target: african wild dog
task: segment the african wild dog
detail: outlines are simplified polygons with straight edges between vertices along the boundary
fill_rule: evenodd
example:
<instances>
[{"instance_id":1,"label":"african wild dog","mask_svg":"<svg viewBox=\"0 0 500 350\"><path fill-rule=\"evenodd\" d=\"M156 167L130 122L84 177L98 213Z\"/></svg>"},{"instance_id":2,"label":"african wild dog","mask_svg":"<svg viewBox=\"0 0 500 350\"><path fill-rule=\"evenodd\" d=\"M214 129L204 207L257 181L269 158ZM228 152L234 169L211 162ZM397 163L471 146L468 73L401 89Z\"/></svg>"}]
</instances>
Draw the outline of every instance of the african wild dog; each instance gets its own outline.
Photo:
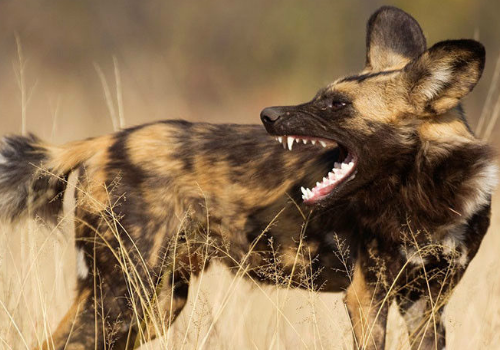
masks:
<instances>
[{"instance_id":1,"label":"african wild dog","mask_svg":"<svg viewBox=\"0 0 500 350\"><path fill-rule=\"evenodd\" d=\"M296 272L306 267L314 271L309 277L322 291L345 292L358 349L384 349L388 305L395 300L407 323L413 349L442 349L445 345L445 329L440 319L447 297L476 253L489 224L491 194L497 179L493 151L471 133L459 103L477 83L483 70L485 55L483 46L474 40L442 41L429 48L417 22L405 12L391 7L382 7L368 21L366 68L359 74L340 79L320 91L312 101L294 107L273 107L262 110L261 117L268 134L259 126L203 124L180 121L164 121L126 129L115 134L58 146L49 145L34 137L5 137L0 153L0 216L14 221L30 213L48 221L57 221L69 173L77 172L75 223L79 265L77 299L51 338L42 348L69 349L103 348L104 344L117 349L132 348L139 330L151 338L165 330L141 326L155 315L172 322L186 302L190 277L206 267L201 251L264 281L266 266L276 264L289 284L310 289L311 284ZM296 260L300 246L309 252ZM284 151L275 138L292 152Z\"/></svg>"}]
</instances>

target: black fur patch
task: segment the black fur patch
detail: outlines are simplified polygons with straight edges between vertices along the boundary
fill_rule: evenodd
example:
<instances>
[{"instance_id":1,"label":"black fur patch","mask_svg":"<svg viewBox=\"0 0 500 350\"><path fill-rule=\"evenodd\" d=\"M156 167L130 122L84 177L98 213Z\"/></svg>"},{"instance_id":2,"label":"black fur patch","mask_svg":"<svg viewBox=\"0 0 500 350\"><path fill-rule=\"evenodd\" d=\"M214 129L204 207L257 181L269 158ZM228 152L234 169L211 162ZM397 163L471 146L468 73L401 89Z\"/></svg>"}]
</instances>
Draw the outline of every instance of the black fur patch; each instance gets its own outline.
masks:
<instances>
[{"instance_id":1,"label":"black fur patch","mask_svg":"<svg viewBox=\"0 0 500 350\"><path fill-rule=\"evenodd\" d=\"M369 67L380 64L380 62L374 62L374 57L371 56L372 48L377 45L381 50L385 50L389 53L394 53L412 59L417 57L426 50L426 40L421 28L417 21L411 16L405 12L397 8L389 6L383 6L370 17L367 26L366 44L367 48L366 65Z\"/></svg>"},{"instance_id":2,"label":"black fur patch","mask_svg":"<svg viewBox=\"0 0 500 350\"><path fill-rule=\"evenodd\" d=\"M398 70L390 70L386 71L382 71L373 73L369 73L358 75L350 76L342 79L340 82L344 82L353 81L360 83L368 79L376 77L385 75L389 75L393 73L400 71Z\"/></svg>"},{"instance_id":3,"label":"black fur patch","mask_svg":"<svg viewBox=\"0 0 500 350\"><path fill-rule=\"evenodd\" d=\"M47 156L44 149L40 145L40 140L35 136L31 134L27 136L10 136L4 138L0 151L0 190L3 199L0 203L1 212L0 216L9 221L14 221L29 213L31 217L39 216L43 219L53 222L57 221L57 215L62 209L63 193L66 187L67 173L60 177L49 173L50 169L44 169L43 164Z\"/></svg>"}]
</instances>

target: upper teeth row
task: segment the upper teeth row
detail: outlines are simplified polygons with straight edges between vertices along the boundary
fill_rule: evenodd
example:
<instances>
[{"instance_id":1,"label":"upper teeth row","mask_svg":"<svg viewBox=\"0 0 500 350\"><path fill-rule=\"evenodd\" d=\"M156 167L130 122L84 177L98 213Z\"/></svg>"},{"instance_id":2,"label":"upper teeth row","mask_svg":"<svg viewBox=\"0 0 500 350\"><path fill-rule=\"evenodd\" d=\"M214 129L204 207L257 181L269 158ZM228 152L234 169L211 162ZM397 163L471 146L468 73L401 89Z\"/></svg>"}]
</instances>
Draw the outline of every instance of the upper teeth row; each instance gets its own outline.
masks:
<instances>
[{"instance_id":1,"label":"upper teeth row","mask_svg":"<svg viewBox=\"0 0 500 350\"><path fill-rule=\"evenodd\" d=\"M288 150L292 150L292 148L294 141L298 143L298 142L302 141L305 145L306 144L310 141L314 146L318 141L324 148L328 144L324 141L320 140L311 140L297 138L290 136L278 136L280 137L276 137L276 140L281 143L282 143L284 148L286 149L288 145Z\"/></svg>"}]
</instances>

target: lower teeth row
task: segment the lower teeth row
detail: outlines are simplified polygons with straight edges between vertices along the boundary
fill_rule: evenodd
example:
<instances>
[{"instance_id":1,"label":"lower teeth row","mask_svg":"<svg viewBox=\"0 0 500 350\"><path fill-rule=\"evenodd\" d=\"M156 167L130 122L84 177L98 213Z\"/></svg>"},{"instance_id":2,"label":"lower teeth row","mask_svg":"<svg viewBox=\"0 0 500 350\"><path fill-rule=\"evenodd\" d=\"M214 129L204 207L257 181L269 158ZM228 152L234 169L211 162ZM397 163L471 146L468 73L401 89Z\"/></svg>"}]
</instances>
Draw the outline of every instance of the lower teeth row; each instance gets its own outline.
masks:
<instances>
[{"instance_id":1,"label":"lower teeth row","mask_svg":"<svg viewBox=\"0 0 500 350\"><path fill-rule=\"evenodd\" d=\"M314 195L315 190L318 190L331 185L337 183L345 177L351 171L354 166L354 162L351 156L350 155L341 163L335 163L333 169L328 173L328 177L324 177L321 183L317 182L315 187L312 190L301 187L302 194L302 199L305 200L311 199Z\"/></svg>"}]
</instances>

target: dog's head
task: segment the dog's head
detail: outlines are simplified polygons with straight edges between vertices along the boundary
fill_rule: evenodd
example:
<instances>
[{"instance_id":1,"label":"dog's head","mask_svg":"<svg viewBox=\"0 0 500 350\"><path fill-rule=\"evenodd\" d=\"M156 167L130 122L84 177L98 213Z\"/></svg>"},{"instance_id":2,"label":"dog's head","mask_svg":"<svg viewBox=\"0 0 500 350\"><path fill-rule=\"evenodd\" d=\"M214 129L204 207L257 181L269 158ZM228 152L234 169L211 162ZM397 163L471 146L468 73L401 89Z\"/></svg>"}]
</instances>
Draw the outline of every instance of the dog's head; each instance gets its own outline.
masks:
<instances>
[{"instance_id":1,"label":"dog's head","mask_svg":"<svg viewBox=\"0 0 500 350\"><path fill-rule=\"evenodd\" d=\"M304 202L311 204L316 203L325 205L341 198L348 196L361 187L383 178L389 178L408 167L425 145L436 143L440 147L428 149L429 155L446 152L446 147L462 142L476 142L461 112L459 101L472 90L481 76L485 61L485 50L481 44L473 40L458 40L442 41L427 49L425 38L417 21L402 10L391 7L383 7L373 14L367 24L367 39L366 66L361 73L339 79L319 91L311 101L296 106L274 107L265 108L260 116L268 132L292 149L294 142L298 143L295 148L301 147L301 143L313 143L320 147L338 147L340 156L334 168L312 189L302 188Z\"/></svg>"}]
</instances>

